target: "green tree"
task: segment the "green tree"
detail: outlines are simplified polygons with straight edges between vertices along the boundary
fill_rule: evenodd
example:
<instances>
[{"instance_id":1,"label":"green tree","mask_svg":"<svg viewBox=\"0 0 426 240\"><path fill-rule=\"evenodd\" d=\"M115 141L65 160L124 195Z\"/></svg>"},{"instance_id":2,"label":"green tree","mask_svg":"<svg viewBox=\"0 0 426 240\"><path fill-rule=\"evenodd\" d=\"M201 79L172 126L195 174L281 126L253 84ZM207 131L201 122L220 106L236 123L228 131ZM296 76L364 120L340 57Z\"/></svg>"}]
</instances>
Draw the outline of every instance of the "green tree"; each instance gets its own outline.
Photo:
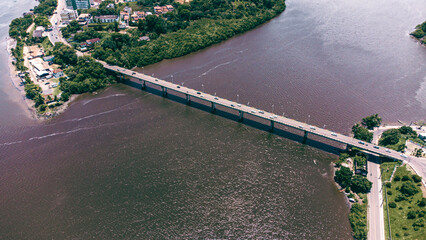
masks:
<instances>
[{"instance_id":1,"label":"green tree","mask_svg":"<svg viewBox=\"0 0 426 240\"><path fill-rule=\"evenodd\" d=\"M380 140L379 139L379 144L383 146L392 145L397 144L398 143L400 138L401 138L401 134L399 130L397 129L390 129L383 132L383 133Z\"/></svg>"},{"instance_id":2,"label":"green tree","mask_svg":"<svg viewBox=\"0 0 426 240\"><path fill-rule=\"evenodd\" d=\"M356 124L352 127L352 131L354 134L354 138L368 142L371 142L373 138L373 133L369 132L366 128L363 127L358 124Z\"/></svg>"},{"instance_id":3,"label":"green tree","mask_svg":"<svg viewBox=\"0 0 426 240\"><path fill-rule=\"evenodd\" d=\"M61 65L72 65L76 64L77 60L77 56L74 50L70 47L60 42L57 42L53 48L52 53L55 57L54 59L54 63Z\"/></svg>"},{"instance_id":4,"label":"green tree","mask_svg":"<svg viewBox=\"0 0 426 240\"><path fill-rule=\"evenodd\" d=\"M381 126L380 125L382 121L381 117L378 116L378 114L374 114L374 115L369 116L362 119L362 125L371 130L375 127Z\"/></svg>"},{"instance_id":5,"label":"green tree","mask_svg":"<svg viewBox=\"0 0 426 240\"><path fill-rule=\"evenodd\" d=\"M363 156L358 155L354 157L354 162L358 165L356 166L362 167L366 165L366 158Z\"/></svg>"},{"instance_id":6,"label":"green tree","mask_svg":"<svg viewBox=\"0 0 426 240\"><path fill-rule=\"evenodd\" d=\"M407 196L407 197L412 196L419 192L418 188L416 186L413 182L409 181L403 183L400 189L400 192Z\"/></svg>"},{"instance_id":7,"label":"green tree","mask_svg":"<svg viewBox=\"0 0 426 240\"><path fill-rule=\"evenodd\" d=\"M417 135L416 131L414 131L411 127L407 126L403 126L399 128L399 131L402 133L400 134L409 135L413 137L416 137Z\"/></svg>"},{"instance_id":8,"label":"green tree","mask_svg":"<svg viewBox=\"0 0 426 240\"><path fill-rule=\"evenodd\" d=\"M372 184L369 180L364 177L357 175L356 175L352 178L351 183L351 189L356 193L368 193L370 190L372 186Z\"/></svg>"},{"instance_id":9,"label":"green tree","mask_svg":"<svg viewBox=\"0 0 426 240\"><path fill-rule=\"evenodd\" d=\"M339 171L338 169L335 173L335 177L334 178L337 183L342 187L344 188L350 185L353 173L349 168L345 167L341 167Z\"/></svg>"},{"instance_id":10,"label":"green tree","mask_svg":"<svg viewBox=\"0 0 426 240\"><path fill-rule=\"evenodd\" d=\"M422 157L423 153L423 150L421 149L416 149L414 153L414 156L417 157Z\"/></svg>"}]
</instances>

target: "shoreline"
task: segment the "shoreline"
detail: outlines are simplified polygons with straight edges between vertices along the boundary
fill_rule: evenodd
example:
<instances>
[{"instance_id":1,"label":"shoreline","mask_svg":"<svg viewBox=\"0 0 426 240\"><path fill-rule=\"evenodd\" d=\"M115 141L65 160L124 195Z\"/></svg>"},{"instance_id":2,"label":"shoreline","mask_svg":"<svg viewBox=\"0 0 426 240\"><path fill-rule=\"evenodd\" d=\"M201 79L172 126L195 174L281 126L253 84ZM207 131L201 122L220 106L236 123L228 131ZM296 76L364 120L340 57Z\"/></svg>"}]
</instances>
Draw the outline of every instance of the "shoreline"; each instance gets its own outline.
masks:
<instances>
[{"instance_id":1,"label":"shoreline","mask_svg":"<svg viewBox=\"0 0 426 240\"><path fill-rule=\"evenodd\" d=\"M47 115L43 114L38 114L34 106L34 102L26 97L26 95L24 87L21 83L21 79L17 76L18 72L12 60L13 56L12 55L11 49L15 47L17 41L11 37L9 35L6 39L6 50L8 54L8 64L10 81L13 87L18 91L21 96L21 101L15 101L20 103L26 111L27 117L37 121L38 122L42 122L50 119L64 112L69 106L80 94L75 94L71 95L68 101L63 103L61 106L57 107L53 110L51 114Z\"/></svg>"}]
</instances>

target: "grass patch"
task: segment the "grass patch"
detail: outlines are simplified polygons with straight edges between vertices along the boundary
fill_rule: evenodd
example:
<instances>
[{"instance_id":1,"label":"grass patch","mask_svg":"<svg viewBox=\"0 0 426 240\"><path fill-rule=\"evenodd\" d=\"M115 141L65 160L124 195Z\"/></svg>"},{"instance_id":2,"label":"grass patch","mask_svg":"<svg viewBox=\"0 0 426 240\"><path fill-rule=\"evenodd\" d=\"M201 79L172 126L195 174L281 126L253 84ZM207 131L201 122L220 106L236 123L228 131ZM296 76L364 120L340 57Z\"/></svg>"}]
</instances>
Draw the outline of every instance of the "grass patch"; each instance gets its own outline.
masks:
<instances>
[{"instance_id":1,"label":"grass patch","mask_svg":"<svg viewBox=\"0 0 426 240\"><path fill-rule=\"evenodd\" d=\"M392 173L394 169L397 165L400 165L400 162L384 162L380 165L381 171L382 182L387 181L389 181Z\"/></svg>"},{"instance_id":2,"label":"grass patch","mask_svg":"<svg viewBox=\"0 0 426 240\"><path fill-rule=\"evenodd\" d=\"M419 203L422 199L422 193L418 183L415 183L412 178L413 174L407 170L406 166L402 166L397 168L392 182L390 187L386 188L389 208L389 214L392 238L399 239L423 239L426 234L426 229L424 226L426 222L426 210L425 206L419 206ZM385 213L385 227L387 238L389 234L387 223L388 220L386 212ZM407 185L411 185L415 193L411 194L407 194ZM387 211L387 207L385 203L384 210ZM385 198L385 191L383 191L384 196Z\"/></svg>"},{"instance_id":3,"label":"grass patch","mask_svg":"<svg viewBox=\"0 0 426 240\"><path fill-rule=\"evenodd\" d=\"M47 37L39 44L43 47L43 48L46 53L49 49L50 51L53 46Z\"/></svg>"},{"instance_id":4,"label":"grass patch","mask_svg":"<svg viewBox=\"0 0 426 240\"><path fill-rule=\"evenodd\" d=\"M354 238L360 240L366 240L367 238L367 204L359 204L357 203L352 205L349 217L349 220L354 233Z\"/></svg>"}]
</instances>

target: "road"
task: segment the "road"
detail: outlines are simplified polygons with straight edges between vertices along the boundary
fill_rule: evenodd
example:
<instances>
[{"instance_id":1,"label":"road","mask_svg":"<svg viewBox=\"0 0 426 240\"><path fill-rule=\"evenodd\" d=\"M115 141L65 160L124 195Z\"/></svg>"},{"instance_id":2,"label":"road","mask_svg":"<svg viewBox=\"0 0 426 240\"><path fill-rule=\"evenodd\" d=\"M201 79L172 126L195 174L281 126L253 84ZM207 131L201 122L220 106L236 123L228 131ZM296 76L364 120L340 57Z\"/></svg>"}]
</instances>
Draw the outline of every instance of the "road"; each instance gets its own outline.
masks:
<instances>
[{"instance_id":1,"label":"road","mask_svg":"<svg viewBox=\"0 0 426 240\"><path fill-rule=\"evenodd\" d=\"M370 160L367 162L368 172L367 179L373 183L371 190L369 194L367 194L368 202L368 214L367 212L368 220L368 240L380 240L385 239L384 226L383 198L382 191L382 184L381 180L380 169L379 158L374 156L369 156L369 158L373 158L375 160L371 161Z\"/></svg>"},{"instance_id":2,"label":"road","mask_svg":"<svg viewBox=\"0 0 426 240\"><path fill-rule=\"evenodd\" d=\"M66 41L66 40L62 38L62 34L61 34L59 26L61 21L60 12L64 9L66 8L66 1L64 0L58 0L58 5L56 10L56 14L53 14L50 18L50 22L52 26L52 31L49 31L48 34L49 41L54 45L57 42L61 42L67 45L69 45Z\"/></svg>"}]
</instances>

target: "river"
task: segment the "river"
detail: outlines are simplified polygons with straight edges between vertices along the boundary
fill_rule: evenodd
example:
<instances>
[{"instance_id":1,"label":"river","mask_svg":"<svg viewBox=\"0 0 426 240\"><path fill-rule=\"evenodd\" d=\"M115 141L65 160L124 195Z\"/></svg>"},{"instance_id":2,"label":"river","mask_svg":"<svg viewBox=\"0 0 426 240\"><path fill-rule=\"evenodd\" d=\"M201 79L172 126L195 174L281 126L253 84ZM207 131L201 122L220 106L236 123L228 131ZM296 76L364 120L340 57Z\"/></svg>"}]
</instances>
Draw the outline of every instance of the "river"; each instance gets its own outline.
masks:
<instances>
[{"instance_id":1,"label":"river","mask_svg":"<svg viewBox=\"0 0 426 240\"><path fill-rule=\"evenodd\" d=\"M131 239L200 238L251 239L255 238L282 239L351 239L348 211L343 194L339 193L333 182L330 162L337 157L324 149L282 137L158 96L153 91L145 92L124 84L112 86L95 94L86 94L77 98L66 112L42 124L29 118L19 95L11 83L7 68L7 54L4 50L8 23L36 3L29 0L7 1L1 3L8 14L0 15L1 56L0 107L0 238L11 239ZM421 0L395 1L379 1L287 0L287 10L275 19L249 32L199 52L177 59L164 61L140 70L145 73L247 104L342 133L349 133L352 124L368 114L379 113L387 124L400 120L408 123L426 117L426 49L408 35L414 26L425 20L426 2Z\"/></svg>"}]
</instances>

